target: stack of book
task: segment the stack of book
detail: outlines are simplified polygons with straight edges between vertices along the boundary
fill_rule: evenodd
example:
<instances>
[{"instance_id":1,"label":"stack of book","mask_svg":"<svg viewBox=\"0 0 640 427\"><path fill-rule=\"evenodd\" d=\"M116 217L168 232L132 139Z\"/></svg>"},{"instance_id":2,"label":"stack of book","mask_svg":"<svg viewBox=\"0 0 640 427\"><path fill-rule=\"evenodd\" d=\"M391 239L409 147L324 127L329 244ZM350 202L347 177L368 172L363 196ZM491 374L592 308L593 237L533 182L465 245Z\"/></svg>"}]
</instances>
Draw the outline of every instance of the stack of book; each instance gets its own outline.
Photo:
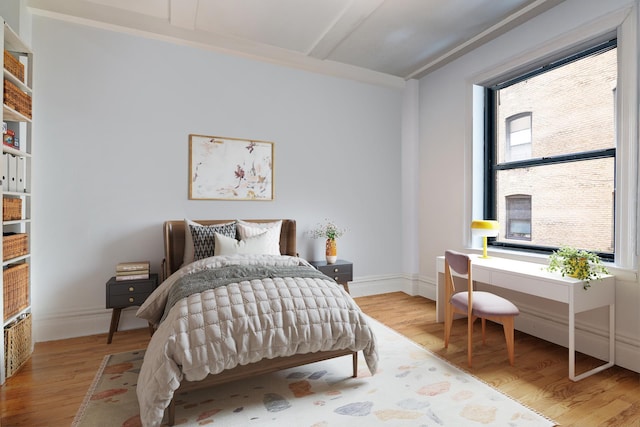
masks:
<instances>
[{"instance_id":1,"label":"stack of book","mask_svg":"<svg viewBox=\"0 0 640 427\"><path fill-rule=\"evenodd\" d=\"M116 269L116 281L135 280L145 279L149 279L150 269L150 261L142 261L140 262L126 262L118 263Z\"/></svg>"}]
</instances>

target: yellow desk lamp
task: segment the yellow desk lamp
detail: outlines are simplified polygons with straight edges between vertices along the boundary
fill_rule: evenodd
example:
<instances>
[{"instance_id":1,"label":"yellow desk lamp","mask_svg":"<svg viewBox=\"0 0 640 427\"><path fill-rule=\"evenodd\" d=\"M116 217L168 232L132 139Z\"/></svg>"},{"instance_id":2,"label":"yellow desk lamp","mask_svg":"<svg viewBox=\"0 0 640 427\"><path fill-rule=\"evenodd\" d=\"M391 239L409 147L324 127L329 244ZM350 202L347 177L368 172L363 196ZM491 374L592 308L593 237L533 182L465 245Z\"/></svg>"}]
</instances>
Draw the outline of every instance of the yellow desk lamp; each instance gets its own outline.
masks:
<instances>
[{"instance_id":1,"label":"yellow desk lamp","mask_svg":"<svg viewBox=\"0 0 640 427\"><path fill-rule=\"evenodd\" d=\"M483 254L480 258L490 258L487 254L487 237L494 237L498 236L499 232L499 225L498 221L494 220L473 220L471 224L472 236L477 237L483 237Z\"/></svg>"}]
</instances>

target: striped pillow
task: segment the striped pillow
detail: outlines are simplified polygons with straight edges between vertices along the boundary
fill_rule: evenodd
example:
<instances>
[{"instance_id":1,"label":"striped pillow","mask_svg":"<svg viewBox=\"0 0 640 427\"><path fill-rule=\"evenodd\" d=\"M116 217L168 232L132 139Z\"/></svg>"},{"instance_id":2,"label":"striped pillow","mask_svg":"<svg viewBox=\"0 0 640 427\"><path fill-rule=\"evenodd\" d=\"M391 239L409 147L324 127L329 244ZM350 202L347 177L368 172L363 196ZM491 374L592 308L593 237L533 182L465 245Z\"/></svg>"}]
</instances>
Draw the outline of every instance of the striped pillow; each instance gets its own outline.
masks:
<instances>
[{"instance_id":1,"label":"striped pillow","mask_svg":"<svg viewBox=\"0 0 640 427\"><path fill-rule=\"evenodd\" d=\"M185 235L185 248L183 262L183 266L197 260L209 257L214 256L215 239L214 238L216 232L231 238L236 238L236 225L235 221L223 224L207 225L202 225L190 220L185 219L186 230Z\"/></svg>"}]
</instances>

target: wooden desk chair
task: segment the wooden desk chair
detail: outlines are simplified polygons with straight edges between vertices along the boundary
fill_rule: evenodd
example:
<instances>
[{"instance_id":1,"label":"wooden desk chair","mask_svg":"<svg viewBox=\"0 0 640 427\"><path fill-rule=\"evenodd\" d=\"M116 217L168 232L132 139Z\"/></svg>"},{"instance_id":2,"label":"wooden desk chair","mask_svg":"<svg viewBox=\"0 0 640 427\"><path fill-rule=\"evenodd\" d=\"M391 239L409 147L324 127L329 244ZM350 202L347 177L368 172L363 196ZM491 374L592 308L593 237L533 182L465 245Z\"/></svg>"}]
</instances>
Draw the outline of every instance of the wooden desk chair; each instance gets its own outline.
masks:
<instances>
[{"instance_id":1,"label":"wooden desk chair","mask_svg":"<svg viewBox=\"0 0 640 427\"><path fill-rule=\"evenodd\" d=\"M473 325L476 319L480 317L482 324L482 335L483 345L485 342L485 325L487 319L503 325L510 365L514 366L514 317L519 314L519 310L513 303L506 299L489 292L479 291L474 291L471 270L471 260L468 255L449 250L445 252L445 295L447 303L445 307L445 317L444 348L448 347L454 314L459 313L467 316L468 362L470 368L472 364L472 343ZM459 274L467 277L468 291L456 292L453 277L452 270Z\"/></svg>"}]
</instances>

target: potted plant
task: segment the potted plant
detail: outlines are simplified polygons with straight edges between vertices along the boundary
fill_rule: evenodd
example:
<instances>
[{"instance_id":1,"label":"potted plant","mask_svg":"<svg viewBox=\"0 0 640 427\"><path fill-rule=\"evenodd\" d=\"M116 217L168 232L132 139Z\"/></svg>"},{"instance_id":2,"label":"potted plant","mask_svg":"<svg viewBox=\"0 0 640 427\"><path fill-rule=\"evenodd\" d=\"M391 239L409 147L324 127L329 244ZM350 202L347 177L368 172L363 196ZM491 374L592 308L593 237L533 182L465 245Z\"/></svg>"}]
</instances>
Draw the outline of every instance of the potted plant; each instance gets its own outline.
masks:
<instances>
[{"instance_id":1,"label":"potted plant","mask_svg":"<svg viewBox=\"0 0 640 427\"><path fill-rule=\"evenodd\" d=\"M590 281L600 279L604 274L608 274L608 271L597 254L589 251L566 246L564 246L555 251L550 255L549 260L548 271L559 271L563 276L569 276L584 281L584 289L590 288Z\"/></svg>"},{"instance_id":2,"label":"potted plant","mask_svg":"<svg viewBox=\"0 0 640 427\"><path fill-rule=\"evenodd\" d=\"M315 229L311 231L311 236L314 238L326 238L326 251L325 251L327 263L332 264L336 262L337 258L337 248L336 239L342 236L346 230L337 226L331 221L325 219L325 223L319 224Z\"/></svg>"}]
</instances>

